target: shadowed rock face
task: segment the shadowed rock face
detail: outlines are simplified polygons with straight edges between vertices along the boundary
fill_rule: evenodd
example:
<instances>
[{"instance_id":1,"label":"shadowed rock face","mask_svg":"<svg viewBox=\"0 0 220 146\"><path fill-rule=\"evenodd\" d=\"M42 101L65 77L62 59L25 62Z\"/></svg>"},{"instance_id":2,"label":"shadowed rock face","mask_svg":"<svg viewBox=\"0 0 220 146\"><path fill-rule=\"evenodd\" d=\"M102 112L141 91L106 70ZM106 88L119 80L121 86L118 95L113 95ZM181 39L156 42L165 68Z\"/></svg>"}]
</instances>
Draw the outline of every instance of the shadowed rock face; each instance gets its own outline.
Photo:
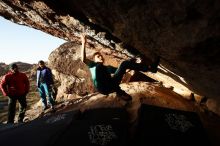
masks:
<instances>
[{"instance_id":1,"label":"shadowed rock face","mask_svg":"<svg viewBox=\"0 0 220 146\"><path fill-rule=\"evenodd\" d=\"M220 69L220 15L220 0L181 0L177 1L169 0L165 1L161 0L122 0L118 1L106 0L65 0L65 2L61 0L40 0L36 1L28 0L2 0L0 3L0 15L17 23L27 25L51 34L69 41L79 41L78 36L84 31L89 36L91 45L99 43L112 50L130 56L138 52L152 59L156 56L161 56L161 67L165 70L159 70L163 73L169 76L175 80L183 84L195 93L207 97L220 103L219 77Z\"/></svg>"}]
</instances>

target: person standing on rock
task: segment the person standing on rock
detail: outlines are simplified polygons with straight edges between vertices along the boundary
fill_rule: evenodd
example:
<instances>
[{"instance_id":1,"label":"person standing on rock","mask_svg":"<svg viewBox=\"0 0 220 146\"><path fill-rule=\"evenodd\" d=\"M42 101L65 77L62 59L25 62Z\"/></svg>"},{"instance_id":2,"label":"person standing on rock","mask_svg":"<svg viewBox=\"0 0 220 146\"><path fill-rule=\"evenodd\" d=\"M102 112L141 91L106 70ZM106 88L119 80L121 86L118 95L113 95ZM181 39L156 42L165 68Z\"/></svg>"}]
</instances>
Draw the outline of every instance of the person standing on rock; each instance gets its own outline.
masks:
<instances>
[{"instance_id":1,"label":"person standing on rock","mask_svg":"<svg viewBox=\"0 0 220 146\"><path fill-rule=\"evenodd\" d=\"M52 96L52 94L51 90L53 86L54 83L52 75L51 69L46 66L44 61L40 60L38 63L37 74L37 85L38 89L41 99L43 106L43 110L46 110L48 108L47 99L46 97L48 97L48 99L51 109L54 109L55 100L54 99Z\"/></svg>"},{"instance_id":2,"label":"person standing on rock","mask_svg":"<svg viewBox=\"0 0 220 146\"><path fill-rule=\"evenodd\" d=\"M14 121L16 110L16 103L18 99L19 105L19 111L18 122L23 122L27 106L26 97L29 91L30 85L28 78L25 73L19 72L19 70L17 64L13 63L9 65L9 67L10 71L5 75L1 81L0 87L4 96L8 96L9 97L8 106L8 119L7 123L14 123Z\"/></svg>"},{"instance_id":3,"label":"person standing on rock","mask_svg":"<svg viewBox=\"0 0 220 146\"><path fill-rule=\"evenodd\" d=\"M120 84L124 74L125 74L127 69L130 69L140 71L150 71L154 73L156 73L158 68L160 58L158 57L154 63L150 65L147 65L143 63L142 58L137 58L126 60L121 63L118 68L113 67L104 65L104 58L100 52L95 52L93 55L93 61L86 59L86 50L85 52L86 37L85 35L81 35L82 46L81 51L81 61L87 64L90 70L92 77L93 83L96 89L101 93L106 95L113 92L116 92L117 96L118 97L126 101L131 101L132 97L120 88L119 84ZM112 74L114 75L112 77L111 73Z\"/></svg>"}]
</instances>

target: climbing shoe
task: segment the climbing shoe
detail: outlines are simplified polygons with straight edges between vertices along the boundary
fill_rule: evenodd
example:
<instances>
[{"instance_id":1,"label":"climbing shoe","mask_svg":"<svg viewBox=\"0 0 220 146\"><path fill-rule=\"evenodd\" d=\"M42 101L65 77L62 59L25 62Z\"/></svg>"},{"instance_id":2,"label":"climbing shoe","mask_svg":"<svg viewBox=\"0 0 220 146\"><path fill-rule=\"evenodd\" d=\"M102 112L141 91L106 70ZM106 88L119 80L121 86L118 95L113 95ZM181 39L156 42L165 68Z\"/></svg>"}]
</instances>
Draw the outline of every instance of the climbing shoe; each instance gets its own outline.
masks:
<instances>
[{"instance_id":1,"label":"climbing shoe","mask_svg":"<svg viewBox=\"0 0 220 146\"><path fill-rule=\"evenodd\" d=\"M158 66L160 62L160 57L158 56L155 60L153 64L150 65L150 70L152 73L156 73L158 70Z\"/></svg>"}]
</instances>

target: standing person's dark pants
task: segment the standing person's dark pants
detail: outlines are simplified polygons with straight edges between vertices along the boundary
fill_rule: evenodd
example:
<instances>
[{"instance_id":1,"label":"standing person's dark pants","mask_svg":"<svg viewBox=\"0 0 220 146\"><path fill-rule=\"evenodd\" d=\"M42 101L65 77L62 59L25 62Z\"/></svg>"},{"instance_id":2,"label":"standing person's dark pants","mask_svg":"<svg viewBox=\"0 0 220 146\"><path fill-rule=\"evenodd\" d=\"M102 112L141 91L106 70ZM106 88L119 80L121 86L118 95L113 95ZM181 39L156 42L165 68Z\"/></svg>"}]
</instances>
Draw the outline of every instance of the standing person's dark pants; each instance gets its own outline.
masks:
<instances>
[{"instance_id":1,"label":"standing person's dark pants","mask_svg":"<svg viewBox=\"0 0 220 146\"><path fill-rule=\"evenodd\" d=\"M9 97L8 106L8 123L14 123L15 114L16 112L16 103L18 99L19 105L19 111L18 122L23 122L23 121L25 114L27 106L26 97L26 95L22 95L24 96L17 96Z\"/></svg>"}]
</instances>

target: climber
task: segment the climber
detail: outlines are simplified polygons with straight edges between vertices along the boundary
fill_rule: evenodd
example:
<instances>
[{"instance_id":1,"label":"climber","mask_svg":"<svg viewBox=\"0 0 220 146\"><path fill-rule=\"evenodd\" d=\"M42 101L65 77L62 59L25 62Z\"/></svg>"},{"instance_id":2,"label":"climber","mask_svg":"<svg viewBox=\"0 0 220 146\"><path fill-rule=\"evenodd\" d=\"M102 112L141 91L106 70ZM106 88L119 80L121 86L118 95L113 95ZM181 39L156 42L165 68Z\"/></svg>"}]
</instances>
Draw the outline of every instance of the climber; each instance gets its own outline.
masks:
<instances>
[{"instance_id":1,"label":"climber","mask_svg":"<svg viewBox=\"0 0 220 146\"><path fill-rule=\"evenodd\" d=\"M150 71L156 74L159 61L159 56L153 64L149 65L145 65L141 59L142 58L138 58L126 60L121 63L118 68L113 67L104 65L104 58L100 52L95 52L93 55L93 61L87 59L86 56L85 46L87 40L85 34L81 35L82 46L81 51L81 60L88 65L89 68L92 76L93 83L96 89L101 93L106 95L113 92L116 92L117 96L118 97L123 100L127 101L131 101L132 97L124 91L119 86L124 74L126 73L126 69L128 69L140 71L145 71L143 72ZM113 76L110 75L113 74Z\"/></svg>"}]
</instances>

